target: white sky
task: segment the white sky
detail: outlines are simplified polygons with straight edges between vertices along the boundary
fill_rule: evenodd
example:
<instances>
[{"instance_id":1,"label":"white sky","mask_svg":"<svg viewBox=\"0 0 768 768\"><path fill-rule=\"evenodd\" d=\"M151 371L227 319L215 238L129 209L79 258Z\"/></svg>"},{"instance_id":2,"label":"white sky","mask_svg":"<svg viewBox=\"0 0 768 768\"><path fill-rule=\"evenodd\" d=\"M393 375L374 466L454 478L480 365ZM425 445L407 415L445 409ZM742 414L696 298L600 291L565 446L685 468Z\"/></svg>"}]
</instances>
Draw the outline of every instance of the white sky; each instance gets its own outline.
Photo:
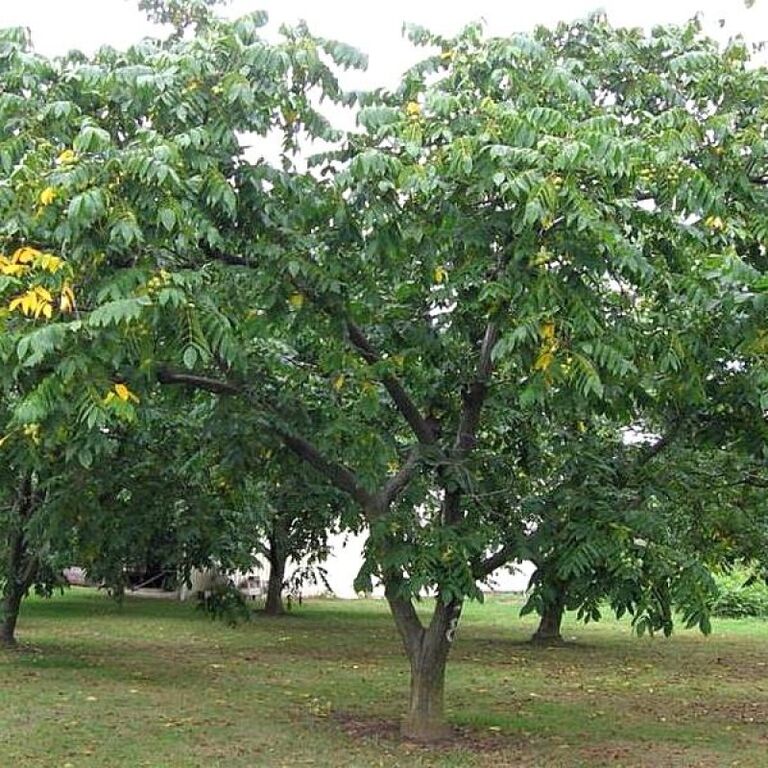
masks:
<instances>
[{"instance_id":1,"label":"white sky","mask_svg":"<svg viewBox=\"0 0 768 768\"><path fill-rule=\"evenodd\" d=\"M443 34L452 34L468 22L483 18L490 34L502 34L525 30L538 23L551 24L580 17L597 8L605 9L614 25L651 26L658 23L683 22L699 11L703 13L707 28L719 37L740 33L749 40L768 39L768 0L757 0L752 9L746 9L743 0L571 0L476 0L472 2L443 0L387 0L375 3L362 0L234 0L224 11L228 15L239 15L255 9L267 9L271 20L268 29L276 29L279 23L305 19L314 33L356 45L370 55L370 67L365 79L344 80L346 87L393 86L403 70L422 56L424 52L414 51L400 35L403 20L418 23ZM71 48L91 51L103 44L124 47L151 33L152 27L137 9L135 0L0 0L0 27L22 25L31 28L36 48L47 55L62 53ZM717 26L718 19L727 19L724 31Z\"/></svg>"}]
</instances>

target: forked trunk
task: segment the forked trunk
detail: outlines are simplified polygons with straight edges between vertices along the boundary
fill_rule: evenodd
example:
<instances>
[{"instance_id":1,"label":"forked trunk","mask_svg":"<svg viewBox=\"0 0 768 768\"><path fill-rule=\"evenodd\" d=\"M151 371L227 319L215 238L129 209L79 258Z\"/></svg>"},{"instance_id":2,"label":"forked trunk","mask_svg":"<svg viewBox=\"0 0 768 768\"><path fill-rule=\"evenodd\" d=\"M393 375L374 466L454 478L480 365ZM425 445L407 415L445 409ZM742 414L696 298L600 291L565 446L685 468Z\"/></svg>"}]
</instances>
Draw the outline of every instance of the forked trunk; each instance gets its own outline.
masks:
<instances>
[{"instance_id":1,"label":"forked trunk","mask_svg":"<svg viewBox=\"0 0 768 768\"><path fill-rule=\"evenodd\" d=\"M409 710L402 723L401 732L405 738L421 742L432 742L447 738L452 731L444 719L444 692L446 665L461 611L461 602L455 601L445 603L438 597L430 624L426 629L421 624L410 600L391 595L392 590L388 589L387 598L409 659L411 675Z\"/></svg>"},{"instance_id":2,"label":"forked trunk","mask_svg":"<svg viewBox=\"0 0 768 768\"><path fill-rule=\"evenodd\" d=\"M284 606L282 596L286 565L286 557L278 536L270 536L269 556L270 568L265 611L266 615L280 615L284 613Z\"/></svg>"},{"instance_id":3,"label":"forked trunk","mask_svg":"<svg viewBox=\"0 0 768 768\"><path fill-rule=\"evenodd\" d=\"M538 628L532 637L532 643L545 645L550 644L555 644L562 642L561 625L565 607L565 593L563 589L558 588L558 591L552 600L545 603L541 616Z\"/></svg>"}]
</instances>

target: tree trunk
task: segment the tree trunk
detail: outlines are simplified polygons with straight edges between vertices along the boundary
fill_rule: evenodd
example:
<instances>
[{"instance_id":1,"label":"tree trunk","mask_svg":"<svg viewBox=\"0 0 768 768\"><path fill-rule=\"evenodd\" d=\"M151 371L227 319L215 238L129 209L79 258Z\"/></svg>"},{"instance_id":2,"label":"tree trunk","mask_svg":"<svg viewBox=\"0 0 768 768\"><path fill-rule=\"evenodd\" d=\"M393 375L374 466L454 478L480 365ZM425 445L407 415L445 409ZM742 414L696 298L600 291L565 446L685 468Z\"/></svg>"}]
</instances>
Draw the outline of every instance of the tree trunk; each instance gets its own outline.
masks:
<instances>
[{"instance_id":1,"label":"tree trunk","mask_svg":"<svg viewBox=\"0 0 768 768\"><path fill-rule=\"evenodd\" d=\"M4 589L0 609L0 645L11 649L17 645L16 628L21 603L36 575L37 563L28 550L25 527L34 507L35 497L33 491L32 476L28 474L23 477L19 490L16 510L18 517L12 522L7 541L7 558Z\"/></svg>"},{"instance_id":2,"label":"tree trunk","mask_svg":"<svg viewBox=\"0 0 768 768\"><path fill-rule=\"evenodd\" d=\"M26 545L23 531L17 528L10 533L8 543L8 559L2 605L2 623L0 627L0 643L5 647L16 647L16 642L15 632L21 603L33 576L31 563L25 563Z\"/></svg>"},{"instance_id":3,"label":"tree trunk","mask_svg":"<svg viewBox=\"0 0 768 768\"><path fill-rule=\"evenodd\" d=\"M284 613L284 607L282 596L286 565L286 555L278 534L272 534L269 539L269 559L270 567L265 612L268 615L276 616Z\"/></svg>"},{"instance_id":4,"label":"tree trunk","mask_svg":"<svg viewBox=\"0 0 768 768\"><path fill-rule=\"evenodd\" d=\"M544 645L562 643L561 626L565 605L565 590L559 586L552 600L545 603L538 628L532 637L532 642Z\"/></svg>"},{"instance_id":5,"label":"tree trunk","mask_svg":"<svg viewBox=\"0 0 768 768\"><path fill-rule=\"evenodd\" d=\"M402 723L401 732L405 738L421 742L432 742L447 738L452 732L445 720L444 711L444 691L446 664L460 615L462 605L460 601L443 602L441 598L437 599L430 625L424 629L410 600L396 596L392 587L387 587L387 599L410 663L410 699L408 712Z\"/></svg>"},{"instance_id":6,"label":"tree trunk","mask_svg":"<svg viewBox=\"0 0 768 768\"><path fill-rule=\"evenodd\" d=\"M6 588L2 606L2 623L0 626L0 646L7 648L14 648L17 644L15 633L19 611L23 596L23 590L15 583L9 583Z\"/></svg>"}]
</instances>

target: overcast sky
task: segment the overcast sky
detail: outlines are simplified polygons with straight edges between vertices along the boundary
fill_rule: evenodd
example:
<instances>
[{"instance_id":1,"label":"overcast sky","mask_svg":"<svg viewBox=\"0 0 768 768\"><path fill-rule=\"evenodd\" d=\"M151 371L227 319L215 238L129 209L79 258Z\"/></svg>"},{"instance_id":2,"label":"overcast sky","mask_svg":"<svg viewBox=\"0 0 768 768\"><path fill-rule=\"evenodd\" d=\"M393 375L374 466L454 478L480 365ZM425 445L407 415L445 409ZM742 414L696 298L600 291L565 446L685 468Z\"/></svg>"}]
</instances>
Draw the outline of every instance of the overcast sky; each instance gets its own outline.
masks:
<instances>
[{"instance_id":1,"label":"overcast sky","mask_svg":"<svg viewBox=\"0 0 768 768\"><path fill-rule=\"evenodd\" d=\"M267 9L271 18L270 28L276 28L279 23L305 19L317 34L351 43L370 55L370 65L365 80L344 84L350 87L394 85L400 73L419 57L400 36L403 21L419 23L443 34L453 33L469 21L484 18L490 34L503 34L529 29L537 23L549 24L581 17L598 8L606 9L612 24L651 26L658 23L683 22L698 12L702 13L707 27L720 37L740 33L750 40L768 38L768 0L757 0L752 9L746 9L743 0L578 0L535 0L531 2L516 0L480 0L458 2L430 0L385 0L381 2L362 2L358 0L234 0L223 12L237 16L256 9ZM152 27L137 9L135 0L0 0L0 27L22 25L31 28L36 49L50 55L76 48L92 51L104 43L123 48L152 32ZM719 29L718 19L726 19L724 30Z\"/></svg>"}]
</instances>

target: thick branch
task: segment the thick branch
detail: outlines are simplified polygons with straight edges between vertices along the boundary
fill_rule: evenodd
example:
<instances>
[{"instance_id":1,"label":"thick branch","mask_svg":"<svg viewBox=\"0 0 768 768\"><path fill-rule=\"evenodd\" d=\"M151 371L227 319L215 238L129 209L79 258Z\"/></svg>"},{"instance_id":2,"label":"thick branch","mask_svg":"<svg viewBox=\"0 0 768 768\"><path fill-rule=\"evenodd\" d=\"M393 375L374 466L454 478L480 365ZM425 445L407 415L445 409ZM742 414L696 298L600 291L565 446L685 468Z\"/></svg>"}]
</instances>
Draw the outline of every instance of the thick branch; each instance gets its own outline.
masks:
<instances>
[{"instance_id":1,"label":"thick branch","mask_svg":"<svg viewBox=\"0 0 768 768\"><path fill-rule=\"evenodd\" d=\"M391 612L407 653L410 659L418 648L424 635L424 627L419 618L411 599L402 596L399 589L402 583L401 576L394 574L385 575L385 593Z\"/></svg>"},{"instance_id":2,"label":"thick branch","mask_svg":"<svg viewBox=\"0 0 768 768\"><path fill-rule=\"evenodd\" d=\"M328 479L337 488L348 494L357 501L368 516L375 515L378 510L376 499L358 483L355 474L347 467L341 463L329 460L324 456L308 441L298 436L290 434L282 430L276 430L286 446L298 457L309 464Z\"/></svg>"},{"instance_id":3,"label":"thick branch","mask_svg":"<svg viewBox=\"0 0 768 768\"><path fill-rule=\"evenodd\" d=\"M473 567L473 574L476 579L482 579L487 577L494 571L504 565L512 559L515 553L515 546L512 544L506 544L498 551Z\"/></svg>"},{"instance_id":4,"label":"thick branch","mask_svg":"<svg viewBox=\"0 0 768 768\"><path fill-rule=\"evenodd\" d=\"M326 458L314 445L304 438L274 424L273 428L286 446L298 457L310 465L323 475L337 488L348 494L370 515L376 510L376 499L358 483L354 473L344 465ZM198 375L161 369L158 374L158 379L161 383L184 385L218 394L229 395L246 394L241 387L233 383Z\"/></svg>"},{"instance_id":5,"label":"thick branch","mask_svg":"<svg viewBox=\"0 0 768 768\"><path fill-rule=\"evenodd\" d=\"M409 453L404 464L396 474L388 480L378 495L381 507L381 509L387 509L405 489L409 484L418 466L420 455L417 447L413 447Z\"/></svg>"},{"instance_id":6,"label":"thick branch","mask_svg":"<svg viewBox=\"0 0 768 768\"><path fill-rule=\"evenodd\" d=\"M427 419L422 416L418 408L403 386L394 375L388 374L381 378L382 383L401 414L412 429L418 440L425 444L432 444L437 440L434 428ZM345 324L350 342L356 348L367 363L372 364L379 362L381 357L368 340L360 327L351 320L347 319ZM248 267L254 266L249 261L240 257L213 250L205 252L213 258L227 264ZM312 297L314 302L322 309L329 310L327 302L307 287L296 283L298 289L308 296Z\"/></svg>"},{"instance_id":7,"label":"thick branch","mask_svg":"<svg viewBox=\"0 0 768 768\"><path fill-rule=\"evenodd\" d=\"M473 380L463 393L463 405L451 457L453 462L457 464L464 460L476 446L477 434L482 407L487 396L488 384L493 368L492 351L498 339L498 326L491 320L485 329ZM454 481L452 489L445 492L443 502L443 520L448 524L453 524L459 521L461 514L460 504L462 492L461 486Z\"/></svg>"},{"instance_id":8,"label":"thick branch","mask_svg":"<svg viewBox=\"0 0 768 768\"><path fill-rule=\"evenodd\" d=\"M397 378L393 375L387 374L381 378L382 383L401 414L409 425L420 442L429 445L435 443L436 437L434 428L427 419L422 416L418 408ZM375 364L381 360L380 356L370 343L360 328L350 320L346 320L346 326L349 340L368 364Z\"/></svg>"},{"instance_id":9,"label":"thick branch","mask_svg":"<svg viewBox=\"0 0 768 768\"><path fill-rule=\"evenodd\" d=\"M242 390L239 386L230 382L203 376L188 373L173 371L166 368L161 368L158 373L158 381L163 384L177 384L184 385L218 394L232 395L241 394Z\"/></svg>"},{"instance_id":10,"label":"thick branch","mask_svg":"<svg viewBox=\"0 0 768 768\"><path fill-rule=\"evenodd\" d=\"M680 433L685 422L685 418L679 418L672 426L667 433L654 443L646 448L637 461L637 469L642 467L667 449L674 441Z\"/></svg>"},{"instance_id":11,"label":"thick branch","mask_svg":"<svg viewBox=\"0 0 768 768\"><path fill-rule=\"evenodd\" d=\"M498 339L498 326L492 321L487 324L485 330L473 381L463 394L463 406L454 446L458 458L464 458L475 445L481 410L487 394L488 382L493 369L492 352Z\"/></svg>"}]
</instances>

